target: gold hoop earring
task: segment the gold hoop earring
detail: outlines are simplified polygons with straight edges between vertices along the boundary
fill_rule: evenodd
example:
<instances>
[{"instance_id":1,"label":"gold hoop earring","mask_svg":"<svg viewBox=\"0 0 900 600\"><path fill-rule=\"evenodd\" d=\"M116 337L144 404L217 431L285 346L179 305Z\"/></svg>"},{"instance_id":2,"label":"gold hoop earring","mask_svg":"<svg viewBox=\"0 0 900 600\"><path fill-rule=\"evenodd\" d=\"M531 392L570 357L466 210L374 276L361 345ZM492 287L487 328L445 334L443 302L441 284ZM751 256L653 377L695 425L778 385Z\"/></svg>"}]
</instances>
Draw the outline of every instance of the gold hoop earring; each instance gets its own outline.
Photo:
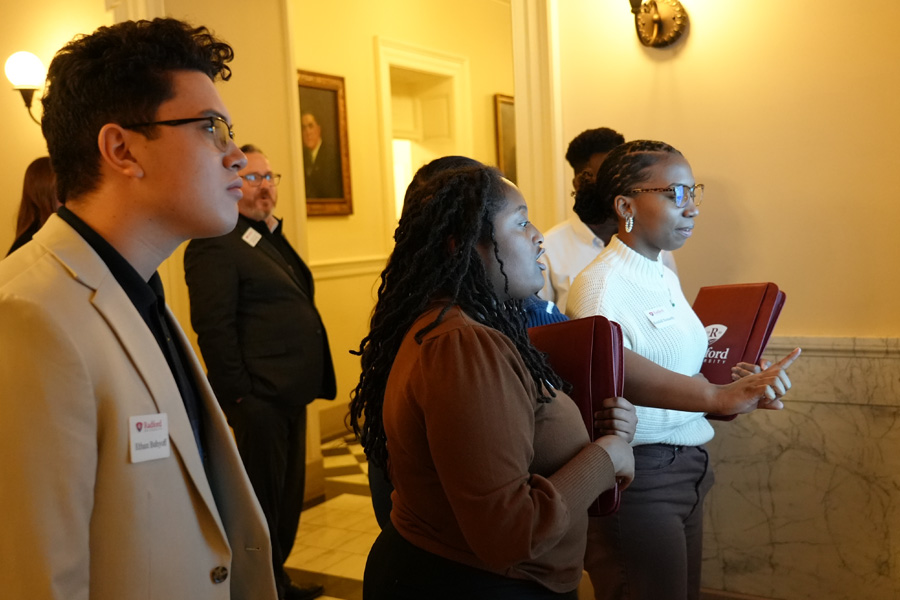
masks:
<instances>
[{"instance_id":1,"label":"gold hoop earring","mask_svg":"<svg viewBox=\"0 0 900 600\"><path fill-rule=\"evenodd\" d=\"M630 215L626 217L625 222L625 231L626 233L630 233L633 229L634 219L632 215Z\"/></svg>"}]
</instances>

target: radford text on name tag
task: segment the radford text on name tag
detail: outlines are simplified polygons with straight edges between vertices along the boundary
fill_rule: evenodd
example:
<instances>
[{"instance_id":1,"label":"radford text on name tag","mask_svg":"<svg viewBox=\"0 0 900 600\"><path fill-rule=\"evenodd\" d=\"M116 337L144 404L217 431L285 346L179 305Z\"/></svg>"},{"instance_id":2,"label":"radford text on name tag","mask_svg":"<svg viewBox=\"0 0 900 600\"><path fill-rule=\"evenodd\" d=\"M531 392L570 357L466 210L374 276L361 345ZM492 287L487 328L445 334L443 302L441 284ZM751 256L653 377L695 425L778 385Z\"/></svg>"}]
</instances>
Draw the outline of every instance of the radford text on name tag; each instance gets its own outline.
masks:
<instances>
[{"instance_id":1,"label":"radford text on name tag","mask_svg":"<svg viewBox=\"0 0 900 600\"><path fill-rule=\"evenodd\" d=\"M167 412L147 415L129 417L129 434L130 458L132 463L136 463L170 457L170 445Z\"/></svg>"}]
</instances>

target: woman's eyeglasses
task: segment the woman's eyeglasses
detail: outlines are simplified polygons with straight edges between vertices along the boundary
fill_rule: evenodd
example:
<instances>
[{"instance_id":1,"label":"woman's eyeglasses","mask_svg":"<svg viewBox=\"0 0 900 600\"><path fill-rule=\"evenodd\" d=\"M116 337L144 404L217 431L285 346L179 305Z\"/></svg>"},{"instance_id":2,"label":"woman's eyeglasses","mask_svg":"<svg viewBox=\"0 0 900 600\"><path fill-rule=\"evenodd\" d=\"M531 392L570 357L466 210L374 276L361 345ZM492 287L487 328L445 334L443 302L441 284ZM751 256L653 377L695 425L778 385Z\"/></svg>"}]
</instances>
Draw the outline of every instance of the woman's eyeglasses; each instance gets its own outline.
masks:
<instances>
[{"instance_id":1,"label":"woman's eyeglasses","mask_svg":"<svg viewBox=\"0 0 900 600\"><path fill-rule=\"evenodd\" d=\"M677 208L681 208L685 206L689 197L691 198L696 206L699 206L702 202L705 184L696 184L692 186L681 184L675 184L665 188L655 188L633 189L628 192L627 195L638 193L666 193L671 194L670 199L673 200Z\"/></svg>"}]
</instances>

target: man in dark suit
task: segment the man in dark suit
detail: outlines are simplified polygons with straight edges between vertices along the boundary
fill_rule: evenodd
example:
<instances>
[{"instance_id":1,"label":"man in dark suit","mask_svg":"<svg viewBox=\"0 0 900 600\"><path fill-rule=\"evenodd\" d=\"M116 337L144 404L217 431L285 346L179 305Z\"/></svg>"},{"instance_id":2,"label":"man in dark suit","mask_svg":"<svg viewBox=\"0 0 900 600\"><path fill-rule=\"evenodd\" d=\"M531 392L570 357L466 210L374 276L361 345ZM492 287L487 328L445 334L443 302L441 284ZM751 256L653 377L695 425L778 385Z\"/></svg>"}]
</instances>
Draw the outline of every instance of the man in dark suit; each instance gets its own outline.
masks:
<instances>
[{"instance_id":1,"label":"man in dark suit","mask_svg":"<svg viewBox=\"0 0 900 600\"><path fill-rule=\"evenodd\" d=\"M322 139L321 128L315 116L311 113L306 112L301 115L301 128L303 148L306 194L307 198L343 198L343 189L340 157L336 146L329 141Z\"/></svg>"},{"instance_id":2,"label":"man in dark suit","mask_svg":"<svg viewBox=\"0 0 900 600\"><path fill-rule=\"evenodd\" d=\"M237 227L230 233L217 238L192 240L185 251L185 274L190 296L191 318L206 365L210 382L234 432L239 451L270 528L275 576L280 598L291 600L314 598L322 594L322 586L303 588L293 585L283 566L296 538L304 494L306 431L306 405L316 398L334 399L336 392L335 376L325 329L313 301L313 281L310 271L282 234L282 223L272 215L277 201L277 185L281 176L271 172L268 159L256 146L243 146L248 163L240 173L243 183Z\"/></svg>"}]
</instances>

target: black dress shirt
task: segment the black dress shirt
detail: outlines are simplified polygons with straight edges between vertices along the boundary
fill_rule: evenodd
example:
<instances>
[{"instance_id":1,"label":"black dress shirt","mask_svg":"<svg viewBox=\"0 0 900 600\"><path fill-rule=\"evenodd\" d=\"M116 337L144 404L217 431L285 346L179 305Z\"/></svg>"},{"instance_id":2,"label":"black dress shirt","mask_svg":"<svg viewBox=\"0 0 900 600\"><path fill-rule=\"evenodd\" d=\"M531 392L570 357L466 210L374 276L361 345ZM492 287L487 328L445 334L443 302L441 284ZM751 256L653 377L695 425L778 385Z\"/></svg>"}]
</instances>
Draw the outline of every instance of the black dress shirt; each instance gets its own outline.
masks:
<instances>
[{"instance_id":1,"label":"black dress shirt","mask_svg":"<svg viewBox=\"0 0 900 600\"><path fill-rule=\"evenodd\" d=\"M161 351L165 357L180 392L201 457L205 461L203 439L201 406L196 383L187 366L189 362L181 345L173 341L172 328L165 311L164 289L157 271L145 282L131 264L101 236L63 205L56 214L80 234L83 238L97 253L107 266L134 306L154 336Z\"/></svg>"}]
</instances>

